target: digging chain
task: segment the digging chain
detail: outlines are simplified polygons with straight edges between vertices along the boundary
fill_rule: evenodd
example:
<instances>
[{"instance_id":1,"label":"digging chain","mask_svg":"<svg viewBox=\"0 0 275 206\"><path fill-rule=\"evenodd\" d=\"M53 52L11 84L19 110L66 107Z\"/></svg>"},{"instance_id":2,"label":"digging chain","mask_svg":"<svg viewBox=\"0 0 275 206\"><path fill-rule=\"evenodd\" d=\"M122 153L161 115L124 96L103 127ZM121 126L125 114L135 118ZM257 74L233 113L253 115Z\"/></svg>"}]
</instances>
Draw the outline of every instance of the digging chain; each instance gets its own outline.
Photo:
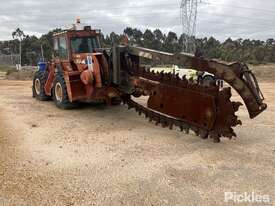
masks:
<instances>
[{"instance_id":1,"label":"digging chain","mask_svg":"<svg viewBox=\"0 0 275 206\"><path fill-rule=\"evenodd\" d=\"M214 85L208 86L208 87L201 85L195 81L186 79L186 77L181 78L177 75L162 72L158 73L148 71L143 68L139 68L131 71L129 73L132 77L137 79L142 78L151 81L157 82L161 85L165 87L172 86L176 88L184 88L193 91L198 92L202 95L210 95L215 98L216 106L215 123L212 128L206 128L197 124L195 124L182 118L178 118L164 114L141 105L133 100L130 95L125 95L123 99L124 104L127 104L129 109L134 109L140 114L138 115L144 114L146 118L148 118L150 122L154 121L156 125L160 125L163 127L167 127L172 130L174 126L178 127L180 131L184 131L187 135L190 130L203 139L207 139L209 137L213 139L215 143L220 142L220 137L227 137L231 139L236 136L232 128L238 125L243 124L241 122L235 114L239 108L242 104L239 102L230 102L231 94L231 88L226 88L220 91L218 86ZM152 91L147 92L145 88L137 88L139 94L152 96ZM185 98L191 98L193 97L187 96Z\"/></svg>"}]
</instances>

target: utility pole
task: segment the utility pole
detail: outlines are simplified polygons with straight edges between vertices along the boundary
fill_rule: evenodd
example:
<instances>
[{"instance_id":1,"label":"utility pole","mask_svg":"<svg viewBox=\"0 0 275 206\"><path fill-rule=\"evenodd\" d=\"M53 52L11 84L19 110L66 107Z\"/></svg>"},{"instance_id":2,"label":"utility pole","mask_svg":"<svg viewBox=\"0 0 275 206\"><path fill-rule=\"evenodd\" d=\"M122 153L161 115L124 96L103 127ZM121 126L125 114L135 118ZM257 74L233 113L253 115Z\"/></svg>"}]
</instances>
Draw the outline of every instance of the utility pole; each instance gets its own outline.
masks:
<instances>
[{"instance_id":1,"label":"utility pole","mask_svg":"<svg viewBox=\"0 0 275 206\"><path fill-rule=\"evenodd\" d=\"M183 31L183 51L189 53L194 53L196 49L195 40L196 35L197 15L197 10L198 4L200 0L182 0L180 7L180 11L182 27Z\"/></svg>"},{"instance_id":2,"label":"utility pole","mask_svg":"<svg viewBox=\"0 0 275 206\"><path fill-rule=\"evenodd\" d=\"M20 39L19 42L20 45L19 49L20 59L20 63L19 70L21 70L22 62L22 39Z\"/></svg>"},{"instance_id":3,"label":"utility pole","mask_svg":"<svg viewBox=\"0 0 275 206\"><path fill-rule=\"evenodd\" d=\"M42 61L44 62L45 61L44 57L44 53L43 44L41 44L41 53Z\"/></svg>"},{"instance_id":4,"label":"utility pole","mask_svg":"<svg viewBox=\"0 0 275 206\"><path fill-rule=\"evenodd\" d=\"M17 28L12 34L13 39L18 39L19 43L19 51L20 55L19 53L20 57L19 56L20 60L20 63L18 67L19 67L18 69L20 70L21 69L22 61L22 40L24 39L25 35L23 31L19 28Z\"/></svg>"}]
</instances>

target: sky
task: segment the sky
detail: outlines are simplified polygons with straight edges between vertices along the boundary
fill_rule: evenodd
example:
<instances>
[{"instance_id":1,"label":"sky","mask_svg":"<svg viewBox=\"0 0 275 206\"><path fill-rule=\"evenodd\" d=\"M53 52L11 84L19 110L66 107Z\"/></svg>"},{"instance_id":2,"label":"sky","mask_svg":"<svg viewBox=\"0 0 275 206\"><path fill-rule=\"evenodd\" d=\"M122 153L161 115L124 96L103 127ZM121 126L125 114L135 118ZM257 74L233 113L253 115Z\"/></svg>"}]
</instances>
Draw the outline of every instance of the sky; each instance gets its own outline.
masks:
<instances>
[{"instance_id":1,"label":"sky","mask_svg":"<svg viewBox=\"0 0 275 206\"><path fill-rule=\"evenodd\" d=\"M101 29L104 34L108 34L113 31L117 33L122 33L125 27L129 27L141 29L141 30L158 28L165 32L172 31L180 35L182 31L180 16L180 6L181 0L162 0L158 1L146 0L101 0L99 1L89 0L9 0L0 0L0 40L7 40L12 38L11 33L18 27L22 29L26 34L39 36L53 29L62 27L72 24L78 16L83 22L89 24L94 28ZM197 28L197 37L208 37L212 36L222 41L230 37L234 39L241 38L258 39L265 40L269 38L275 38L275 0L204 0L198 5Z\"/></svg>"}]
</instances>

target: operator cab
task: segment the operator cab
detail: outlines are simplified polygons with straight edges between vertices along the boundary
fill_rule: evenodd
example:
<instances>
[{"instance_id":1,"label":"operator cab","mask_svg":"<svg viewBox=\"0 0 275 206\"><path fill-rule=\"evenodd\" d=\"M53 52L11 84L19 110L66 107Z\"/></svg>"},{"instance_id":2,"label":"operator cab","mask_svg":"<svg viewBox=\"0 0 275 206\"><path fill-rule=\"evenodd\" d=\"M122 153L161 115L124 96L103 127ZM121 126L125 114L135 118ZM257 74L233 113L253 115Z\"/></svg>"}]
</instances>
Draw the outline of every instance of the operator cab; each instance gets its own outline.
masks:
<instances>
[{"instance_id":1,"label":"operator cab","mask_svg":"<svg viewBox=\"0 0 275 206\"><path fill-rule=\"evenodd\" d=\"M93 53L97 53L97 50L101 48L100 39L99 41L100 34L100 30L95 30L88 26L80 26L77 24L70 29L55 33L53 36L54 40L54 56L55 62L73 62L77 64L82 63L87 57Z\"/></svg>"}]
</instances>

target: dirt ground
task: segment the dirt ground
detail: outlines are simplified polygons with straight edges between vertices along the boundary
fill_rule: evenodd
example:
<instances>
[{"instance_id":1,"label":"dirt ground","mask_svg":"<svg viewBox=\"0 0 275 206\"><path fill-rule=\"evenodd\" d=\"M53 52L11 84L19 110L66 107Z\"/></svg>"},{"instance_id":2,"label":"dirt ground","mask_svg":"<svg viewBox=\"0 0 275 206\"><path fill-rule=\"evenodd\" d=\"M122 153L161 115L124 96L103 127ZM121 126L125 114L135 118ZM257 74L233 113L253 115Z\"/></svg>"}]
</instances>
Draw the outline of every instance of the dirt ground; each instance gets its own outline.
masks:
<instances>
[{"instance_id":1,"label":"dirt ground","mask_svg":"<svg viewBox=\"0 0 275 206\"><path fill-rule=\"evenodd\" d=\"M261 85L269 106L268 110L254 120L250 120L244 108L238 113L244 125L235 129L239 137L231 141L223 139L221 144L215 144L208 140L203 140L191 134L187 135L176 130L172 131L155 126L139 116L133 111L128 111L124 106L106 107L99 105L84 106L76 110L70 111L63 111L56 108L52 102L39 102L31 98L31 82L0 80L0 205L33 206L56 205L61 206L112 205L146 205L150 206L175 205L235 205L231 202L224 203L224 192L250 193L254 192L260 195L269 195L275 202L275 172L274 168L275 164L275 83L262 83Z\"/></svg>"},{"instance_id":2,"label":"dirt ground","mask_svg":"<svg viewBox=\"0 0 275 206\"><path fill-rule=\"evenodd\" d=\"M253 72L256 76L259 79L263 82L274 82L275 78L275 64L273 63L274 64L268 63L270 64L254 65L249 65L249 68L252 69Z\"/></svg>"}]
</instances>

